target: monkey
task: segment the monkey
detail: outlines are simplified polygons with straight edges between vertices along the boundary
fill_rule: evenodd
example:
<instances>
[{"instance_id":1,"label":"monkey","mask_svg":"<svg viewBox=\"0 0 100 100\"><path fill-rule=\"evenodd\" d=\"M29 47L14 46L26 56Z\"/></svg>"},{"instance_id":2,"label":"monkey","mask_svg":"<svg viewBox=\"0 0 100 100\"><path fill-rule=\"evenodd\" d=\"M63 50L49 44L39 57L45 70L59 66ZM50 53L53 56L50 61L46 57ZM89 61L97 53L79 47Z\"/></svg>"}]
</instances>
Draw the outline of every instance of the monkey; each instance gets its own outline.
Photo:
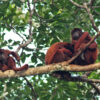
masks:
<instances>
[{"instance_id":1,"label":"monkey","mask_svg":"<svg viewBox=\"0 0 100 100\"><path fill-rule=\"evenodd\" d=\"M0 50L0 70L4 71L9 70L20 71L28 69L28 64L26 64L23 66L19 68L16 67L16 64L14 58L9 55L12 54L19 63L20 59L21 58L17 55L18 54L14 52L9 50L1 49Z\"/></svg>"},{"instance_id":2,"label":"monkey","mask_svg":"<svg viewBox=\"0 0 100 100\"><path fill-rule=\"evenodd\" d=\"M85 45L92 39L88 32L82 32L82 29L78 28L75 28L71 31L72 41L71 43L74 45L74 53L75 55L78 51L79 50L85 48ZM85 49L79 57L75 59L74 63L80 65L84 65L93 64L96 60L98 55L97 52L97 44L98 43L94 42L92 43L91 43L89 47Z\"/></svg>"}]
</instances>

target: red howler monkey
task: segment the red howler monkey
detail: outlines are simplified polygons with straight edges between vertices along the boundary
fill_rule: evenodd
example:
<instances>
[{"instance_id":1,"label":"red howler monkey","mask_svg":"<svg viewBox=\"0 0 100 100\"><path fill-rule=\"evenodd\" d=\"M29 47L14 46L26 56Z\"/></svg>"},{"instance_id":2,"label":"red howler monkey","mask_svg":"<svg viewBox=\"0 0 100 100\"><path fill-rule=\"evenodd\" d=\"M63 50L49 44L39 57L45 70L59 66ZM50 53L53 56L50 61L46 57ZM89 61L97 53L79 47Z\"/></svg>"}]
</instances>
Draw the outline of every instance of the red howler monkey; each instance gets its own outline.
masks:
<instances>
[{"instance_id":1,"label":"red howler monkey","mask_svg":"<svg viewBox=\"0 0 100 100\"><path fill-rule=\"evenodd\" d=\"M74 49L73 50L73 45L69 43L65 42L56 42L58 43L54 43L48 50L45 57L45 63L48 64L56 63L66 61L70 59L72 57ZM57 72L52 73L56 75L60 75L63 77L61 78L66 77L68 79L70 77L70 73L65 71L55 71Z\"/></svg>"},{"instance_id":2,"label":"red howler monkey","mask_svg":"<svg viewBox=\"0 0 100 100\"><path fill-rule=\"evenodd\" d=\"M92 42L94 43L91 43L89 47L85 49L79 57L75 59L75 64L81 65L85 65L92 64L96 61L97 57L97 46L96 42ZM81 32L83 31L79 28L74 28L71 32L72 39L72 43L74 46L74 53L77 53L78 50L84 48L85 46L91 39L90 34L89 36L88 32Z\"/></svg>"},{"instance_id":3,"label":"red howler monkey","mask_svg":"<svg viewBox=\"0 0 100 100\"><path fill-rule=\"evenodd\" d=\"M20 58L17 54L16 52L15 54L15 52L3 49L0 49L0 70L4 71L8 70L21 71L28 68L28 65L26 64L20 68L16 68L16 64L14 59L12 59L14 58L9 55L12 54L16 59L18 62L20 59Z\"/></svg>"}]
</instances>

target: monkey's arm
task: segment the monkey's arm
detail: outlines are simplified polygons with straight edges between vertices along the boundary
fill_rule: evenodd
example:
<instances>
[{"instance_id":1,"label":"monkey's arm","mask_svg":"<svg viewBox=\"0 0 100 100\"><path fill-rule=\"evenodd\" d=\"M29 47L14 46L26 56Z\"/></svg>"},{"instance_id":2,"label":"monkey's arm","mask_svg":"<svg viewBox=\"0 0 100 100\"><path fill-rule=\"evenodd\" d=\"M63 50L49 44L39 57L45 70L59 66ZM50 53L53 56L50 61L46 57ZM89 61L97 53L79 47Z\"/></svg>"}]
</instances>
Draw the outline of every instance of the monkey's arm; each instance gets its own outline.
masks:
<instances>
[{"instance_id":1,"label":"monkey's arm","mask_svg":"<svg viewBox=\"0 0 100 100\"><path fill-rule=\"evenodd\" d=\"M93 44L92 42L88 48L92 50L96 49L97 48L97 44L94 40ZM88 35L88 40L90 41L92 39L90 35Z\"/></svg>"},{"instance_id":2,"label":"monkey's arm","mask_svg":"<svg viewBox=\"0 0 100 100\"><path fill-rule=\"evenodd\" d=\"M5 53L9 54L8 55L12 54L16 59L18 62L20 59L20 58L16 52L8 50L5 50Z\"/></svg>"},{"instance_id":3,"label":"monkey's arm","mask_svg":"<svg viewBox=\"0 0 100 100\"><path fill-rule=\"evenodd\" d=\"M76 52L80 47L82 44L83 42L84 44L84 40L88 37L88 32L84 32L84 33L79 39L75 45L75 47L74 48Z\"/></svg>"}]
</instances>

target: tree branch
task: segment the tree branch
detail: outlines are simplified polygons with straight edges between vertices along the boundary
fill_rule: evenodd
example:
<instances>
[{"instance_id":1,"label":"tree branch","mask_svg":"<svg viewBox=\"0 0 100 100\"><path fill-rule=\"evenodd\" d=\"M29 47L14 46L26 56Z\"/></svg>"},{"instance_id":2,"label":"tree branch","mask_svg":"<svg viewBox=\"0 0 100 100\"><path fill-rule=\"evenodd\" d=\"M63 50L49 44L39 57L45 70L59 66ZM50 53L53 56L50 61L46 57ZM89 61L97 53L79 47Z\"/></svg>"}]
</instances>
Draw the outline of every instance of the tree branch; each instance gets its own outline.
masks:
<instances>
[{"instance_id":1,"label":"tree branch","mask_svg":"<svg viewBox=\"0 0 100 100\"><path fill-rule=\"evenodd\" d=\"M4 84L4 88L3 92L0 96L0 100L4 100L4 98L10 93L7 92L7 88L6 84Z\"/></svg>"},{"instance_id":2,"label":"tree branch","mask_svg":"<svg viewBox=\"0 0 100 100\"><path fill-rule=\"evenodd\" d=\"M80 8L84 8L84 6L82 5L80 5L72 0L68 0L76 6Z\"/></svg>"},{"instance_id":3,"label":"tree branch","mask_svg":"<svg viewBox=\"0 0 100 100\"><path fill-rule=\"evenodd\" d=\"M95 84L97 83L93 83L89 82L91 86L95 89L98 94L100 94L100 88Z\"/></svg>"},{"instance_id":4,"label":"tree branch","mask_svg":"<svg viewBox=\"0 0 100 100\"><path fill-rule=\"evenodd\" d=\"M67 81L78 82L82 82L95 83L100 83L100 80L98 79L90 79L79 76L75 76L77 77L70 77L69 79L67 78L68 79L60 77L57 79L61 79Z\"/></svg>"},{"instance_id":5,"label":"tree branch","mask_svg":"<svg viewBox=\"0 0 100 100\"><path fill-rule=\"evenodd\" d=\"M72 72L70 71L74 72L87 71L91 71L95 70L100 69L100 63L93 64L85 66L73 65L68 65L64 66L62 65L66 62L62 62L62 63L53 64L42 66L41 66L34 68L30 68L25 71L14 72L13 70L8 70L4 72L0 71L0 78L15 77L28 76L33 75L37 75L42 74L51 73L55 71L68 71Z\"/></svg>"},{"instance_id":6,"label":"tree branch","mask_svg":"<svg viewBox=\"0 0 100 100\"><path fill-rule=\"evenodd\" d=\"M87 5L93 5L91 4L95 1L91 0L87 3L83 3L83 5L80 5L72 0L68 0L75 5L75 6L86 9L86 10L88 14L93 27L96 31L97 32L99 32L99 30L96 26L95 22L93 18L93 16L90 11L90 7L89 9Z\"/></svg>"},{"instance_id":7,"label":"tree branch","mask_svg":"<svg viewBox=\"0 0 100 100\"><path fill-rule=\"evenodd\" d=\"M31 89L32 90L32 94L34 97L34 99L32 100L37 100L37 95L32 85L26 77L23 77L26 81L28 85Z\"/></svg>"},{"instance_id":8,"label":"tree branch","mask_svg":"<svg viewBox=\"0 0 100 100\"><path fill-rule=\"evenodd\" d=\"M96 0L89 0L87 4L88 5L91 7L92 7L95 1Z\"/></svg>"},{"instance_id":9,"label":"tree branch","mask_svg":"<svg viewBox=\"0 0 100 100\"><path fill-rule=\"evenodd\" d=\"M90 12L90 8L87 7L87 3L82 4L84 5L84 7L86 10L88 14L93 27L96 31L97 32L99 32L99 30L96 26L93 16Z\"/></svg>"},{"instance_id":10,"label":"tree branch","mask_svg":"<svg viewBox=\"0 0 100 100\"><path fill-rule=\"evenodd\" d=\"M28 9L30 14L29 23L29 38L26 42L25 40L25 43L20 44L16 51L18 54L18 52L21 48L25 47L33 41L32 34L33 36L34 32L32 32L32 16L34 12L34 8L35 10L34 5L36 4L33 5L33 9L31 9L31 5L29 0L28 1L28 5L29 9Z\"/></svg>"},{"instance_id":11,"label":"tree branch","mask_svg":"<svg viewBox=\"0 0 100 100\"><path fill-rule=\"evenodd\" d=\"M12 25L7 24L7 27L11 28L13 32L17 34L24 42L25 40L16 30Z\"/></svg>"}]
</instances>

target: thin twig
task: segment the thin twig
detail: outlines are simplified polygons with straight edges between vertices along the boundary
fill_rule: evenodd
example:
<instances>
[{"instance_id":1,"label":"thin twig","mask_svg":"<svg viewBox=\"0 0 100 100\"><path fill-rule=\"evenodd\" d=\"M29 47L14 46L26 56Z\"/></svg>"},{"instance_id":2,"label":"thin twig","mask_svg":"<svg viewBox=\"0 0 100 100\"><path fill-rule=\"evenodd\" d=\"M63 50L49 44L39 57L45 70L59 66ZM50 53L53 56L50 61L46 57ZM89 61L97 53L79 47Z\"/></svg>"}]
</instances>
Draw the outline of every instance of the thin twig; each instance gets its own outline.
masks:
<instances>
[{"instance_id":1,"label":"thin twig","mask_svg":"<svg viewBox=\"0 0 100 100\"><path fill-rule=\"evenodd\" d=\"M92 72L93 71L88 71L90 72L84 72L86 73L82 75L82 77L86 77L85 78L89 76Z\"/></svg>"},{"instance_id":2,"label":"thin twig","mask_svg":"<svg viewBox=\"0 0 100 100\"><path fill-rule=\"evenodd\" d=\"M32 11L31 8L30 1L28 0L28 5L29 9L28 9L30 14L29 23L29 39L25 42L19 45L19 46L16 50L17 53L21 48L25 47L33 41L32 37L34 33L33 31L32 33L32 16L34 12L34 5Z\"/></svg>"},{"instance_id":3,"label":"thin twig","mask_svg":"<svg viewBox=\"0 0 100 100\"><path fill-rule=\"evenodd\" d=\"M32 32L32 13L33 15L31 8L30 1L28 0L28 4L29 10L28 8L30 15L29 23L30 27L29 25L30 29L29 27L29 33L31 36ZM29 37L30 37L30 36L29 35Z\"/></svg>"},{"instance_id":4,"label":"thin twig","mask_svg":"<svg viewBox=\"0 0 100 100\"><path fill-rule=\"evenodd\" d=\"M97 83L93 82L88 82L96 91L99 95L100 93L100 89L97 85ZM88 72L87 72L83 75L81 76L87 78L91 73L92 71Z\"/></svg>"},{"instance_id":5,"label":"thin twig","mask_svg":"<svg viewBox=\"0 0 100 100\"><path fill-rule=\"evenodd\" d=\"M7 27L11 28L15 34L16 33L21 39L22 37L22 41L23 39L25 42L25 40L16 30L11 24L11 26L7 24Z\"/></svg>"},{"instance_id":6,"label":"thin twig","mask_svg":"<svg viewBox=\"0 0 100 100\"><path fill-rule=\"evenodd\" d=\"M4 84L4 88L3 92L0 97L0 100L4 100L4 99L9 93L7 91L7 86L8 85Z\"/></svg>"},{"instance_id":7,"label":"thin twig","mask_svg":"<svg viewBox=\"0 0 100 100\"><path fill-rule=\"evenodd\" d=\"M32 100L37 100L37 95L32 85L26 77L23 77L26 81L28 85L31 89L34 96L34 99Z\"/></svg>"},{"instance_id":8,"label":"thin twig","mask_svg":"<svg viewBox=\"0 0 100 100\"><path fill-rule=\"evenodd\" d=\"M100 94L100 88L95 84L97 83L93 83L89 82L90 85L91 83L91 86L95 89L98 94Z\"/></svg>"},{"instance_id":9,"label":"thin twig","mask_svg":"<svg viewBox=\"0 0 100 100\"><path fill-rule=\"evenodd\" d=\"M98 8L100 8L100 6L92 6L93 9Z\"/></svg>"},{"instance_id":10,"label":"thin twig","mask_svg":"<svg viewBox=\"0 0 100 100\"><path fill-rule=\"evenodd\" d=\"M82 76L78 76L74 77L75 76L71 77L73 76L66 77L66 76L63 77L59 75L59 76L55 74L56 75L52 75L52 76L57 78L61 80L69 81L76 82L87 82L96 83L100 83L100 80L98 79L89 79L86 77Z\"/></svg>"},{"instance_id":11,"label":"thin twig","mask_svg":"<svg viewBox=\"0 0 100 100\"><path fill-rule=\"evenodd\" d=\"M97 85L97 83L93 82L88 82L96 91L99 95L100 93L100 89ZM86 79L89 75L90 75L92 71L88 72L86 72L83 76L84 78L84 75Z\"/></svg>"},{"instance_id":12,"label":"thin twig","mask_svg":"<svg viewBox=\"0 0 100 100\"><path fill-rule=\"evenodd\" d=\"M92 0L88 3L84 3L83 5L80 5L72 0L68 0L71 2L76 6L81 8L85 8L88 14L93 27L96 31L97 32L99 32L99 30L96 26L93 16L90 11L90 7L89 9L87 5L90 4L91 4Z\"/></svg>"},{"instance_id":13,"label":"thin twig","mask_svg":"<svg viewBox=\"0 0 100 100\"><path fill-rule=\"evenodd\" d=\"M95 1L96 0L89 0L87 4L88 6L89 4L90 8L92 7Z\"/></svg>"},{"instance_id":14,"label":"thin twig","mask_svg":"<svg viewBox=\"0 0 100 100\"><path fill-rule=\"evenodd\" d=\"M87 7L87 3L82 4L84 5L84 7L86 10L88 14L93 27L96 31L97 32L99 32L99 30L96 26L93 16L90 11L90 8Z\"/></svg>"},{"instance_id":15,"label":"thin twig","mask_svg":"<svg viewBox=\"0 0 100 100\"><path fill-rule=\"evenodd\" d=\"M80 8L84 8L84 6L82 5L80 5L72 0L68 0L76 6Z\"/></svg>"}]
</instances>

